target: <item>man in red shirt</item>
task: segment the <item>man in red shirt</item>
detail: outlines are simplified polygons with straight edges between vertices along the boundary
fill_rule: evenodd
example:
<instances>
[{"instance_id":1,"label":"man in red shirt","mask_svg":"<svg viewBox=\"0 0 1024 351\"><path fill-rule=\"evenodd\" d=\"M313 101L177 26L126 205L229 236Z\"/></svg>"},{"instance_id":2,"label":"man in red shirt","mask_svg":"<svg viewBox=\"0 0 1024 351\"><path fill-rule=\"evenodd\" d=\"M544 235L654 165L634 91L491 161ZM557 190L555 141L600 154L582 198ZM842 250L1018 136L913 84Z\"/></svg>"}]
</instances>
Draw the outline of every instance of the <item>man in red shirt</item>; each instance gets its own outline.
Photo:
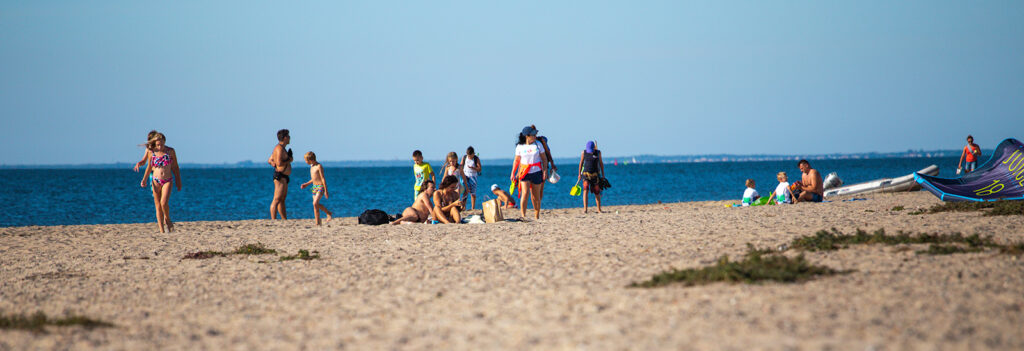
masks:
<instances>
[{"instance_id":1,"label":"man in red shirt","mask_svg":"<svg viewBox=\"0 0 1024 351\"><path fill-rule=\"evenodd\" d=\"M980 146L974 143L972 135L967 135L967 144L963 149L961 156L958 163L957 174L960 174L962 170L968 173L974 171L977 165L977 159L980 158L981 154ZM961 166L965 166L962 169Z\"/></svg>"}]
</instances>

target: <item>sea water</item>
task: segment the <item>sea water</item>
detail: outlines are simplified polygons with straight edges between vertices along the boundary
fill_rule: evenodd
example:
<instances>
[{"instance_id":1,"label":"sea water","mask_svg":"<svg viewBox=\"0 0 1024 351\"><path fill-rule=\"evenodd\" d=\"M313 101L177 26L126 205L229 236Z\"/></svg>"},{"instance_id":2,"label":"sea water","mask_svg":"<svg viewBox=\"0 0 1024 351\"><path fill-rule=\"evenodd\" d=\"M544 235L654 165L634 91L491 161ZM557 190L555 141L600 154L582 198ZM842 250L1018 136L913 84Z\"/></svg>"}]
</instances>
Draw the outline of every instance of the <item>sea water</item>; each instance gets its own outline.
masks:
<instances>
[{"instance_id":1,"label":"sea water","mask_svg":"<svg viewBox=\"0 0 1024 351\"><path fill-rule=\"evenodd\" d=\"M149 187L140 187L141 174L128 169L0 169L0 226L98 224L156 222L152 192ZM711 200L740 200L746 178L754 179L762 196L767 196L777 185L776 172L787 171L790 183L801 178L795 161L753 161L749 162L664 163L618 165L605 164L606 176L613 186L603 193L602 205L618 205ZM181 169L183 191L174 191L169 201L173 221L235 220L269 218L269 208L274 189L271 169L246 168L200 169ZM331 197L322 202L338 217L357 216L366 209L381 209L392 214L398 213L412 203L413 174L411 164L407 167L348 167L324 168ZM888 159L813 160L812 165L824 175L835 171L846 184L906 175L933 164L939 165L942 176L952 177L957 159L953 158L894 158ZM582 198L569 195L570 188L576 183L577 164L559 164L561 180L558 184L546 183L542 208L582 207ZM289 218L312 218L311 192L298 186L308 180L308 168L295 164L286 203ZM489 189L492 184L508 190L510 165L485 163L479 181L476 208L485 200L494 198Z\"/></svg>"}]
</instances>

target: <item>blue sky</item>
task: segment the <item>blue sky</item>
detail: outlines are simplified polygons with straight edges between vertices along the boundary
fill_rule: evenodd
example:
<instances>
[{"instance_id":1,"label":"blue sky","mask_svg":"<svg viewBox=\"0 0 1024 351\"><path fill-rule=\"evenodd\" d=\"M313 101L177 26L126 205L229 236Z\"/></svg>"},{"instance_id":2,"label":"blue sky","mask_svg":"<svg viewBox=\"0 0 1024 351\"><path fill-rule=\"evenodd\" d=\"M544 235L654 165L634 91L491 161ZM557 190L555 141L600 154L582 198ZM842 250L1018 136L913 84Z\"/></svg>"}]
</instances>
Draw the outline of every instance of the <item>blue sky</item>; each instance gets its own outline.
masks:
<instances>
[{"instance_id":1,"label":"blue sky","mask_svg":"<svg viewBox=\"0 0 1024 351\"><path fill-rule=\"evenodd\" d=\"M473 144L484 158L512 157L515 133L531 122L552 140L555 157L576 156L587 140L596 140L607 155L655 154L764 153L801 154L958 148L969 132L986 148L1006 137L1024 137L1024 1L951 2L943 1L627 2L369 2L52 1L2 1L0 13L0 164L62 164L130 162L141 156L139 145L150 128L163 131L183 162L214 163L267 159L279 128L290 128L295 151L315 150L322 160L407 159L413 149L422 149L431 160Z\"/></svg>"}]
</instances>

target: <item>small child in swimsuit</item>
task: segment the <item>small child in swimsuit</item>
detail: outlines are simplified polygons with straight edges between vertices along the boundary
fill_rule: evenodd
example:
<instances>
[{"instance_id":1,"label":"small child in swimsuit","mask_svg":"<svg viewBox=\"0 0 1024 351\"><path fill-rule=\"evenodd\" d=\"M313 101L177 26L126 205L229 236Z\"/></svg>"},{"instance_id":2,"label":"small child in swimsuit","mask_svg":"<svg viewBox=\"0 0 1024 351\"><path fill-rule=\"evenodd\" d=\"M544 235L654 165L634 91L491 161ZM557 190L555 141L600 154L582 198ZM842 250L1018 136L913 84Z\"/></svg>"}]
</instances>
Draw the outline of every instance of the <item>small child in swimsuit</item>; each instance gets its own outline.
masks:
<instances>
[{"instance_id":1,"label":"small child in swimsuit","mask_svg":"<svg viewBox=\"0 0 1024 351\"><path fill-rule=\"evenodd\" d=\"M502 189L496 184L492 184L491 189L492 193L497 196L498 203L505 208L515 208L516 204L514 198L507 192Z\"/></svg>"},{"instance_id":2,"label":"small child in swimsuit","mask_svg":"<svg viewBox=\"0 0 1024 351\"><path fill-rule=\"evenodd\" d=\"M321 226L320 211L322 211L327 215L326 223L332 219L333 213L327 209L324 205L320 203L321 198L328 198L329 194L324 175L323 166L317 162L315 153L311 151L305 154L305 162L310 165L310 169L311 181L301 184L300 188L304 188L311 185L311 190L313 198L313 206L316 225Z\"/></svg>"}]
</instances>

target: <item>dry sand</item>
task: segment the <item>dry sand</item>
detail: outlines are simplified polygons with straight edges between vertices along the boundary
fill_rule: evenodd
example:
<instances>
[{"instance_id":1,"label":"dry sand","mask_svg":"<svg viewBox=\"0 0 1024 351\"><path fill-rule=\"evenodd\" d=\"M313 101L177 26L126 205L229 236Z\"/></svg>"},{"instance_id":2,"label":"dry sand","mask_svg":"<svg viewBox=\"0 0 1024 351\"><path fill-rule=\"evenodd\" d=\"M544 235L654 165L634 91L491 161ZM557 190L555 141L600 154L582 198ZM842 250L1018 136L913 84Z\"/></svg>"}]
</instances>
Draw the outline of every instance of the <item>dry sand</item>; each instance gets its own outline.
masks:
<instances>
[{"instance_id":1,"label":"dry sand","mask_svg":"<svg viewBox=\"0 0 1024 351\"><path fill-rule=\"evenodd\" d=\"M582 215L581 209L545 210L540 221L478 225L359 226L353 218L339 219L320 229L309 220L179 223L176 234L154 233L155 224L0 228L0 311L10 314L42 311L52 316L74 313L114 323L116 328L87 330L80 327L49 328L47 334L0 330L0 349L688 349L849 349L853 350L958 349L1024 349L1024 258L988 252L942 256L920 255L891 246L855 246L841 251L805 254L811 262L856 272L794 284L715 284L695 287L673 286L650 289L625 287L666 269L696 267L712 263L721 255L739 256L747 243L770 248L833 226L847 232L856 229L993 235L998 242L1024 241L1024 216L984 217L979 213L907 214L940 203L932 194L869 195L867 201L726 209L723 202L701 202L605 208L610 213ZM320 260L261 263L277 256L235 256L183 261L185 253L203 250L229 251L243 244L257 242L291 255L300 249L319 250ZM898 204L907 207L905 211L889 211Z\"/></svg>"}]
</instances>

